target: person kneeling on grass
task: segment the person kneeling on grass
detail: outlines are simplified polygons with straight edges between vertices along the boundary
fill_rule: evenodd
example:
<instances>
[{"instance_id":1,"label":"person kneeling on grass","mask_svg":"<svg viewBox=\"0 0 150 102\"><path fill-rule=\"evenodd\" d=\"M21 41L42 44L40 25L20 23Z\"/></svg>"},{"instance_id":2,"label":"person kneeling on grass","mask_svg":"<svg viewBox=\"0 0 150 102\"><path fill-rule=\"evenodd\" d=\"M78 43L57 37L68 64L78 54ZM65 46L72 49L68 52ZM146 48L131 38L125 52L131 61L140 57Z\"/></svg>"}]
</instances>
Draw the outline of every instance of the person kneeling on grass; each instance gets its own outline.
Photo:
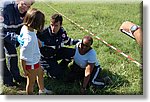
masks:
<instances>
[{"instance_id":1,"label":"person kneeling on grass","mask_svg":"<svg viewBox=\"0 0 150 102\"><path fill-rule=\"evenodd\" d=\"M34 8L28 10L24 20L23 22L24 24L21 30L20 34L17 39L21 46L20 49L20 56L21 62L24 72L27 77L27 79L26 90L27 94L33 94L33 89L36 79L38 84L39 90L39 94L52 94L52 91L48 90L45 88L44 87L44 81L43 74L44 74L42 69L39 63L40 59L40 52L39 48L38 41L36 34L36 30L39 31L41 31L43 28L45 20L45 18L44 14L40 11Z\"/></svg>"},{"instance_id":2,"label":"person kneeling on grass","mask_svg":"<svg viewBox=\"0 0 150 102\"><path fill-rule=\"evenodd\" d=\"M111 82L110 78L108 76L104 78L106 79L104 80L102 80L98 79L99 72L101 72L101 68L96 57L96 52L91 46L93 42L93 41L92 37L88 36L84 36L82 40L82 42L78 42L76 45L75 50L76 50L75 52L73 65L70 66L71 70L68 75L67 79L65 80L68 82L73 82L75 80L81 80L83 81L81 89L81 94L85 94L86 90L86 89L89 85L90 84L94 85L95 86L101 86L99 87L105 86L106 83L105 82L107 79L107 82Z\"/></svg>"}]
</instances>

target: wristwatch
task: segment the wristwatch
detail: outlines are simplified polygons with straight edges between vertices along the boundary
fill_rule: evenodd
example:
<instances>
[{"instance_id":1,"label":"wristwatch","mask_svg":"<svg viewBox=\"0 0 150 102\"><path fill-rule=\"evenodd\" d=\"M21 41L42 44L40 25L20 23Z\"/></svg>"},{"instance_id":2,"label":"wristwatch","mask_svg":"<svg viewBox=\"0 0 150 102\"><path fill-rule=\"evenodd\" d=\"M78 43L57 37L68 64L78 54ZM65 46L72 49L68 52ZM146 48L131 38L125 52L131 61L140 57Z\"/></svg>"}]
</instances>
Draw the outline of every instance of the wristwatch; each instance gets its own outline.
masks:
<instances>
[{"instance_id":1,"label":"wristwatch","mask_svg":"<svg viewBox=\"0 0 150 102\"><path fill-rule=\"evenodd\" d=\"M132 34L138 29L139 29L139 26L137 25L133 25L130 29L130 30Z\"/></svg>"}]
</instances>

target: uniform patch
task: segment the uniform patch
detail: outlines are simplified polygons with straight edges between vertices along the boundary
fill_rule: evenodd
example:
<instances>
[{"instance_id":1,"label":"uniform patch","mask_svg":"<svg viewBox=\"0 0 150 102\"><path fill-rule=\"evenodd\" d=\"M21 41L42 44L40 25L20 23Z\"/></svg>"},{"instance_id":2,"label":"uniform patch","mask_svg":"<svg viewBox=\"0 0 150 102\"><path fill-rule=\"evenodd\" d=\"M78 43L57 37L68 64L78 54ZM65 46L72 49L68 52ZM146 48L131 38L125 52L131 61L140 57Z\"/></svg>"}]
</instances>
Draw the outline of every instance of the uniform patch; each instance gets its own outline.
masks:
<instances>
[{"instance_id":1,"label":"uniform patch","mask_svg":"<svg viewBox=\"0 0 150 102\"><path fill-rule=\"evenodd\" d=\"M64 34L62 34L62 37L65 38L67 36Z\"/></svg>"}]
</instances>

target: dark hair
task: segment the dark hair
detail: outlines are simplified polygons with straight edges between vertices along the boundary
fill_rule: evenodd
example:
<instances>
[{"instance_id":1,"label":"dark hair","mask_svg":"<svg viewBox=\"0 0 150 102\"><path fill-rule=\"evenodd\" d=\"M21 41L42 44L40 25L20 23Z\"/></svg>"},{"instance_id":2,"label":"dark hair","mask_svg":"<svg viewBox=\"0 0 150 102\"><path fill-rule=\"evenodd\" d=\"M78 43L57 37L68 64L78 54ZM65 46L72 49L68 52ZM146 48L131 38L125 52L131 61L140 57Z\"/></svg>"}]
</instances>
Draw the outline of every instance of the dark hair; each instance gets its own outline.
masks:
<instances>
[{"instance_id":1,"label":"dark hair","mask_svg":"<svg viewBox=\"0 0 150 102\"><path fill-rule=\"evenodd\" d=\"M84 36L82 42L85 38L86 39L91 42L91 46L93 43L93 38L90 36Z\"/></svg>"},{"instance_id":2,"label":"dark hair","mask_svg":"<svg viewBox=\"0 0 150 102\"><path fill-rule=\"evenodd\" d=\"M28 10L25 17L23 22L25 25L30 27L39 31L42 31L44 26L45 21L45 17L43 13L35 8L32 8Z\"/></svg>"},{"instance_id":3,"label":"dark hair","mask_svg":"<svg viewBox=\"0 0 150 102\"><path fill-rule=\"evenodd\" d=\"M51 21L55 23L59 21L60 21L60 25L62 25L63 18L62 17L60 14L55 14L51 16Z\"/></svg>"}]
</instances>

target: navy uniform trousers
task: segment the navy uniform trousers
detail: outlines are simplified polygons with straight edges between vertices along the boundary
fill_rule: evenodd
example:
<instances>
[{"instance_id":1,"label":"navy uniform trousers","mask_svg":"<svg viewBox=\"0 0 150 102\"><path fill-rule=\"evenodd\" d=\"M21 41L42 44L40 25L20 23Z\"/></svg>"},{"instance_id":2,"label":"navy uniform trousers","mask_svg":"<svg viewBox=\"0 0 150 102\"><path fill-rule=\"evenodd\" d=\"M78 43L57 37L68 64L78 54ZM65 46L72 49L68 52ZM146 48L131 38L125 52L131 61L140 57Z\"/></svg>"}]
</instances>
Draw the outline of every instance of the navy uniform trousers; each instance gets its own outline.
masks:
<instances>
[{"instance_id":1,"label":"navy uniform trousers","mask_svg":"<svg viewBox=\"0 0 150 102\"><path fill-rule=\"evenodd\" d=\"M73 63L70 67L71 70L67 76L66 81L67 82L74 82L76 79L78 81L82 81L83 82L85 74L85 69L84 69L79 66L74 62ZM100 75L102 68L101 70L100 64L99 66L95 66L91 74L90 79L88 83L88 86L87 87L91 86L90 85L98 87L104 87L105 85L104 81L101 79L99 75Z\"/></svg>"},{"instance_id":2,"label":"navy uniform trousers","mask_svg":"<svg viewBox=\"0 0 150 102\"><path fill-rule=\"evenodd\" d=\"M58 49L55 55L54 53L54 56L48 57L41 57L41 65L47 72L48 76L54 78L59 79L63 79L67 68L68 68L68 64L71 62L71 58L73 58L75 51L74 49L70 48L63 47L59 49ZM59 64L58 61L61 60L61 61Z\"/></svg>"},{"instance_id":3,"label":"navy uniform trousers","mask_svg":"<svg viewBox=\"0 0 150 102\"><path fill-rule=\"evenodd\" d=\"M15 45L13 45L9 43L4 41L4 43L6 54L8 56L6 56L8 59L8 66L11 73L13 77L16 81L20 81L20 79L18 79L20 76L20 74L18 66L18 58L16 49Z\"/></svg>"},{"instance_id":4,"label":"navy uniform trousers","mask_svg":"<svg viewBox=\"0 0 150 102\"><path fill-rule=\"evenodd\" d=\"M42 32L37 34L37 35L39 39L43 44L44 45L40 48L41 56L42 54L41 61L41 66L45 69L47 70L48 76L54 77L58 79L62 79L64 75L69 63L73 57L75 53L75 50L71 48L64 47L64 45L68 46L75 45L78 41L79 40L72 39L68 37L66 32L62 26L57 33L58 34L53 34L51 28L52 27L48 27ZM60 59L60 61L62 62L58 63Z\"/></svg>"},{"instance_id":5,"label":"navy uniform trousers","mask_svg":"<svg viewBox=\"0 0 150 102\"><path fill-rule=\"evenodd\" d=\"M3 83L6 85L13 85L13 79L12 75L8 69L7 65L6 64L6 60L4 50L2 52L2 58L1 63L3 67L3 69L1 73L3 77Z\"/></svg>"}]
</instances>

